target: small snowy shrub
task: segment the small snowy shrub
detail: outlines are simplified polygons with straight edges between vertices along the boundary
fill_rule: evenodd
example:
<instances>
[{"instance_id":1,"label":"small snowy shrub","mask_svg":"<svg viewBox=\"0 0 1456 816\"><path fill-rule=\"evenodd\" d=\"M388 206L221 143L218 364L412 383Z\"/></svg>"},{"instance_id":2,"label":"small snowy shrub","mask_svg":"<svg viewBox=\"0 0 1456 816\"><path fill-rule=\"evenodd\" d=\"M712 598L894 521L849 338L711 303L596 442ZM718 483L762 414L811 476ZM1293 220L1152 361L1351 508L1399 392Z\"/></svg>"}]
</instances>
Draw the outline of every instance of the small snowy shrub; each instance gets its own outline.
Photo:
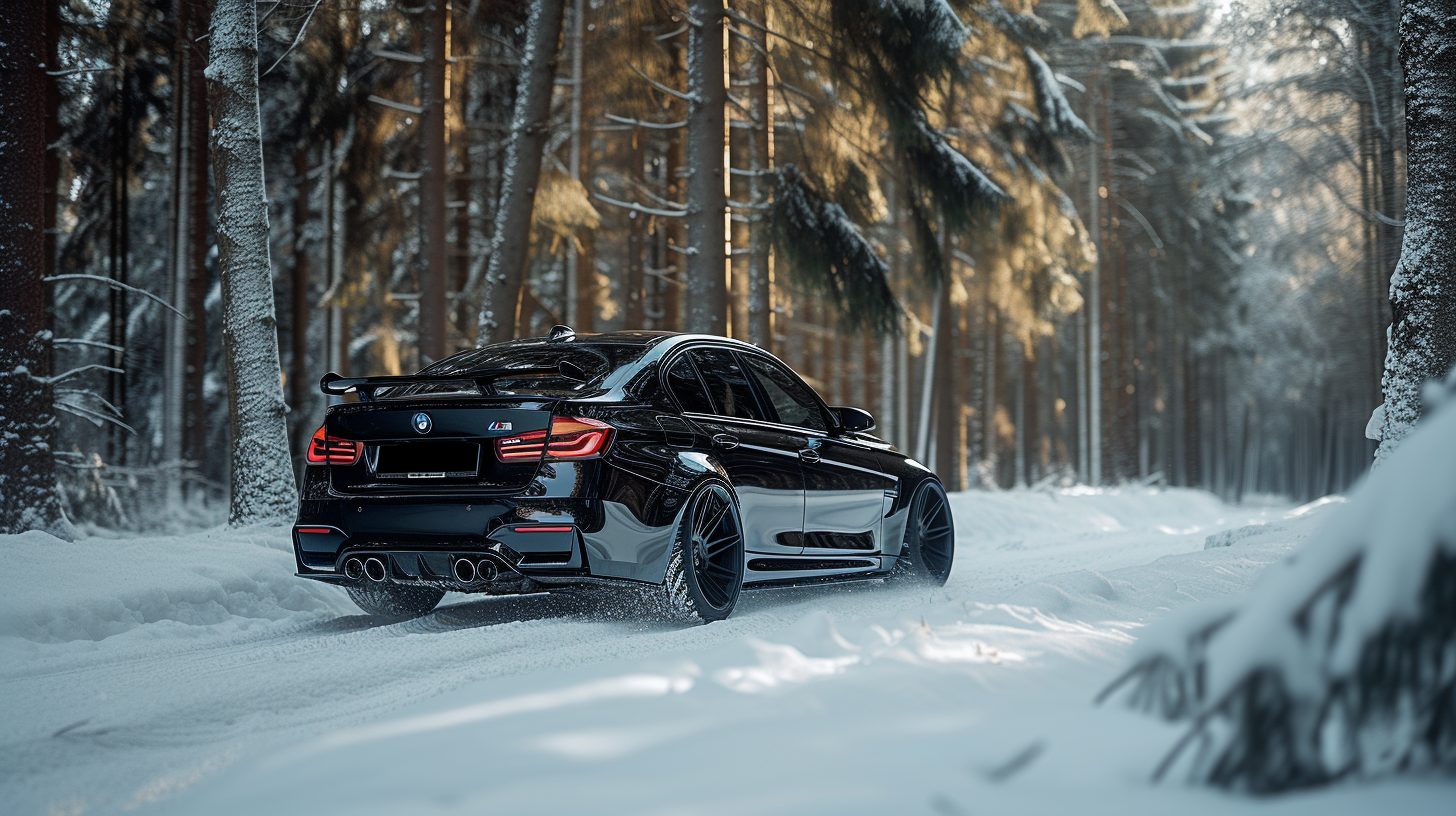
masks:
<instances>
[{"instance_id":1,"label":"small snowy shrub","mask_svg":"<svg viewBox=\"0 0 1456 816\"><path fill-rule=\"evenodd\" d=\"M1432 405L1426 418L1295 556L1270 568L1244 599L1194 607L1161 623L1141 641L1132 669L1103 694L1124 693L1131 705L1191 724L1157 771L1158 778L1174 767L1186 769L1193 780L1262 794L1324 784L1340 779L1425 770L1456 771L1456 397L1455 370L1443 385L1427 388Z\"/></svg>"}]
</instances>

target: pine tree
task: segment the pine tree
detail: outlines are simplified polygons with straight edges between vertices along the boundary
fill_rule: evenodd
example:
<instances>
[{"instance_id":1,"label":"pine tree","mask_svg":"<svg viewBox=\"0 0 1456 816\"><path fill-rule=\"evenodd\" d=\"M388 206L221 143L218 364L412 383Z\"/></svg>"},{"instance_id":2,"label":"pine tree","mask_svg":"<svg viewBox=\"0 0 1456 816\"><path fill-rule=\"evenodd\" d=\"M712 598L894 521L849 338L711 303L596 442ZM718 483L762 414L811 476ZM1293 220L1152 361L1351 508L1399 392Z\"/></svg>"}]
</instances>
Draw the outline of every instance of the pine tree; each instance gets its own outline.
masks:
<instances>
[{"instance_id":1,"label":"pine tree","mask_svg":"<svg viewBox=\"0 0 1456 816\"><path fill-rule=\"evenodd\" d=\"M45 268L45 130L38 124L44 121L47 92L47 58L45 3L29 2L0 5L0 83L0 144L5 145L5 158L0 171L0 204L6 213L0 223L0 290L6 293L0 309L0 440L0 534L39 529L70 538L69 524L62 513L57 492L53 454L55 419L50 371L51 333L47 326Z\"/></svg>"},{"instance_id":2,"label":"pine tree","mask_svg":"<svg viewBox=\"0 0 1456 816\"><path fill-rule=\"evenodd\" d=\"M230 523L238 525L283 519L295 509L296 489L289 453L269 252L269 225L265 192L258 87L258 38L256 4L249 0L217 0L210 29L209 100L213 121L212 154L219 199L217 228L223 304L223 339L225 347L231 434L231 492Z\"/></svg>"}]
</instances>

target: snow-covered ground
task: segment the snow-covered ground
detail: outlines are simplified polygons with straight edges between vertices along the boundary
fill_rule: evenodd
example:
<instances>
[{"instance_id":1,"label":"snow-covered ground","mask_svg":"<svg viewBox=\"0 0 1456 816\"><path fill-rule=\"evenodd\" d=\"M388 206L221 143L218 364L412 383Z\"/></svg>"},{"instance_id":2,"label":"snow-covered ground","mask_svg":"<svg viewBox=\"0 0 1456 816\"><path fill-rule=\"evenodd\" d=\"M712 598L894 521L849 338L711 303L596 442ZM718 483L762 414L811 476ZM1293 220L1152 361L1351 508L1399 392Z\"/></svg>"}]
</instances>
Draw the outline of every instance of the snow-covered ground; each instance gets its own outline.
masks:
<instances>
[{"instance_id":1,"label":"snow-covered ground","mask_svg":"<svg viewBox=\"0 0 1456 816\"><path fill-rule=\"evenodd\" d=\"M671 629L567 597L459 598L421 620L376 627L333 588L294 578L284 529L216 530L166 538L89 538L70 544L35 533L0 540L0 811L17 814L148 813L210 814L617 813L898 813L967 814L1217 813L1252 808L1272 813L1448 812L1456 791L1450 783L1405 780L1258 802L1147 778L1180 730L1119 707L1095 708L1091 700L1120 670L1140 626L1182 603L1241 591L1320 523L1325 507L1230 507L1199 491L1125 490L956 494L958 549L952 578L944 589L891 589L876 585L747 593L729 621L688 629ZM1267 521L1271 526L1217 536L1213 534Z\"/></svg>"}]
</instances>

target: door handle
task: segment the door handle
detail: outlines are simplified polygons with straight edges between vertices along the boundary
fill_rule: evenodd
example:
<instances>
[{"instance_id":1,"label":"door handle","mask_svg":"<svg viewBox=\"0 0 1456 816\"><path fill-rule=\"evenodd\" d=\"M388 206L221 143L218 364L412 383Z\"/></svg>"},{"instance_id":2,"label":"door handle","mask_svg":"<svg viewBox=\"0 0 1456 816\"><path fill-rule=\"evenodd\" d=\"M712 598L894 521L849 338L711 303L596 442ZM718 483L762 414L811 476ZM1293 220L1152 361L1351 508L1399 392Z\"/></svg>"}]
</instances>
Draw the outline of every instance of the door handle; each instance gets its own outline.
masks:
<instances>
[{"instance_id":1,"label":"door handle","mask_svg":"<svg viewBox=\"0 0 1456 816\"><path fill-rule=\"evenodd\" d=\"M737 437L726 433L720 433L712 436L711 441L715 446L725 450L732 450L739 446L740 443Z\"/></svg>"},{"instance_id":2,"label":"door handle","mask_svg":"<svg viewBox=\"0 0 1456 816\"><path fill-rule=\"evenodd\" d=\"M810 463L817 463L822 460L819 452L813 448L805 448L798 451L799 458L804 461Z\"/></svg>"}]
</instances>

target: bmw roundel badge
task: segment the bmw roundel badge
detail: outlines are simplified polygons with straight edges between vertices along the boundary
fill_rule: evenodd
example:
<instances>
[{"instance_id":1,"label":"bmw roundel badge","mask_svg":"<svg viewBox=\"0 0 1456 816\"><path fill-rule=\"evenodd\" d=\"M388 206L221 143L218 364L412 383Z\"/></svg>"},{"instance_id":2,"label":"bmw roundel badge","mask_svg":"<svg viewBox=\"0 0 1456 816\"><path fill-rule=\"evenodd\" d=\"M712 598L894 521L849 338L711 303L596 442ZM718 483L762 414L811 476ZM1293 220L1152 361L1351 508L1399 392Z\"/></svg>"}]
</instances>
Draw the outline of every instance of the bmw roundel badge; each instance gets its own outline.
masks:
<instances>
[{"instance_id":1,"label":"bmw roundel badge","mask_svg":"<svg viewBox=\"0 0 1456 816\"><path fill-rule=\"evenodd\" d=\"M432 428L432 419L427 413L419 412L414 415L412 419L413 426L416 431L421 434L428 434Z\"/></svg>"}]
</instances>

